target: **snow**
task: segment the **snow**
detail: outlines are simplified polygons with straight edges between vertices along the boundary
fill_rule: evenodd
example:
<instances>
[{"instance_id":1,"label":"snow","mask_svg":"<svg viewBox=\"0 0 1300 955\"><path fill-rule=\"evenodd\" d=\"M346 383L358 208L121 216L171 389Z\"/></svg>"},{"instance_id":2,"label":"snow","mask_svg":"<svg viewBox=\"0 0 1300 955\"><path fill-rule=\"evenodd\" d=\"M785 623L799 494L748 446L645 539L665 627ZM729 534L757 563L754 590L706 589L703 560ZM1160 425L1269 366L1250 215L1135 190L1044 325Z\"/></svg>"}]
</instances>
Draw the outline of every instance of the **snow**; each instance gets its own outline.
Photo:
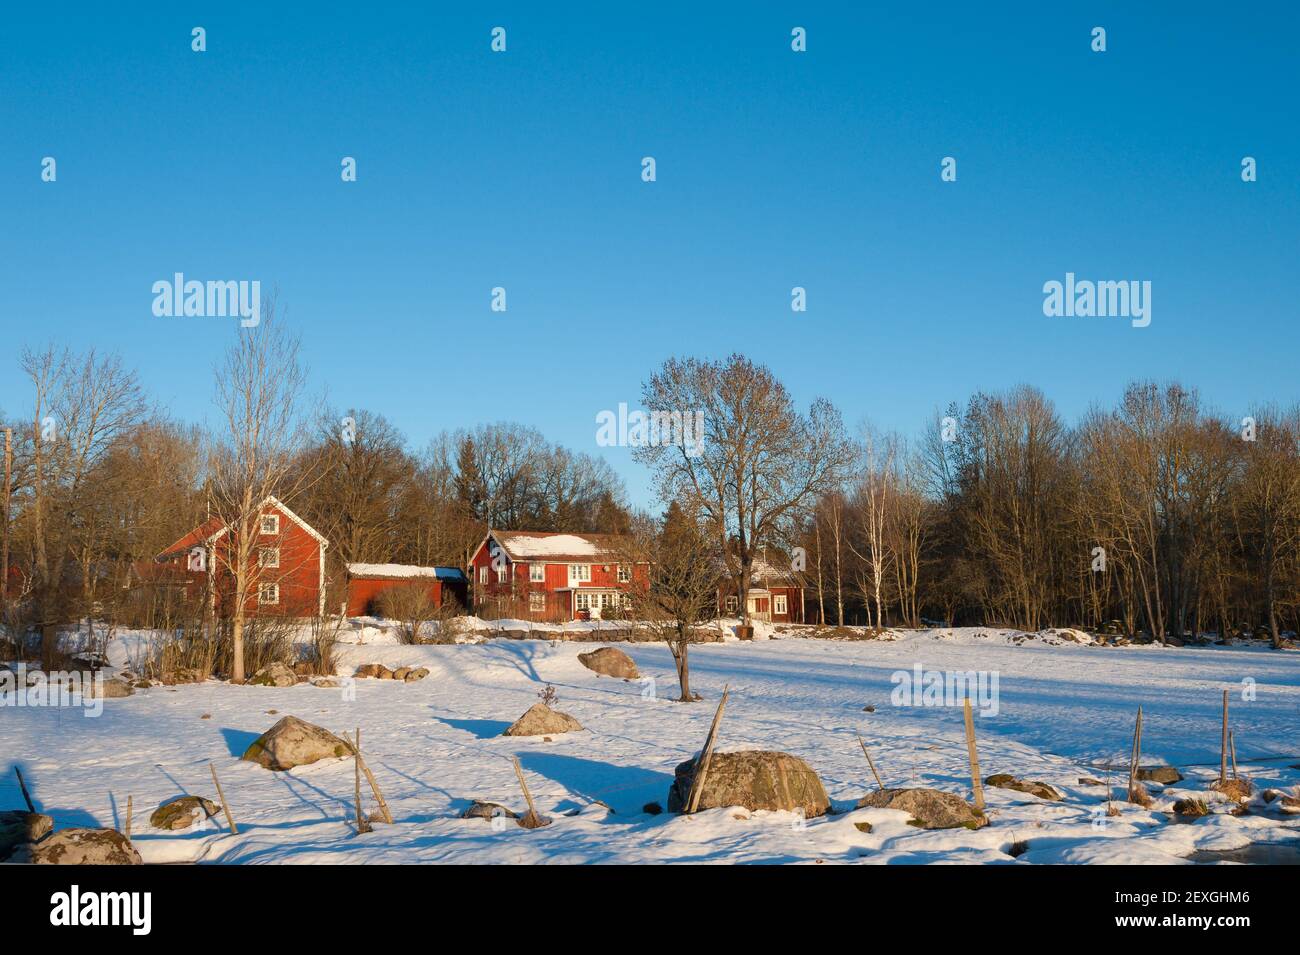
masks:
<instances>
[{"instance_id":1,"label":"snow","mask_svg":"<svg viewBox=\"0 0 1300 955\"><path fill-rule=\"evenodd\" d=\"M463 571L453 567L424 566L389 564L348 563L347 567L348 573L354 577L374 577L400 579L420 578L464 579Z\"/></svg>"},{"instance_id":2,"label":"snow","mask_svg":"<svg viewBox=\"0 0 1300 955\"><path fill-rule=\"evenodd\" d=\"M429 667L429 677L412 684L360 679L333 690L304 684L284 689L209 683L139 690L132 698L104 700L103 716L90 719L74 708L0 707L0 808L21 805L11 766L21 765L38 806L59 825L122 825L127 795L133 796L135 844L146 861L239 863L542 862L1179 863L1195 849L1221 849L1300 837L1300 822L1256 801L1241 818L1207 787L1217 777L1221 692L1229 688L1239 764L1257 787L1293 788L1300 779L1300 655L1251 647L1092 647L1055 634L978 628L888 632L885 639L814 639L792 636L814 628L768 628L766 641L700 644L691 648L691 681L704 703L678 704L671 654L662 643L619 643L653 683L597 677L576 659L598 643L564 640L566 628L532 628L556 639L490 639L450 645L400 646L382 620L349 621L351 640L338 647L340 675L364 663ZM1000 693L997 715L975 717L982 776L1003 772L1049 783L1065 793L1061 803L985 786L991 825L980 830L919 831L900 811L851 808L874 784L857 740L864 737L887 786L928 786L970 796L961 708L891 705L892 675L919 665L927 671L996 671ZM791 813L718 809L687 817L643 813L646 802L665 804L674 766L701 746L724 686L731 690L718 741L721 747L779 749L801 757L819 773L839 814L805 821ZM343 733L361 727L363 750L397 822L352 834L352 763L337 759L277 774L237 758L257 735L288 713ZM1126 763L1137 704L1144 710L1143 764L1175 764L1188 779L1169 787L1147 784L1156 803L1148 810L1122 803L1119 817L1104 816L1105 789L1078 784L1083 775L1107 780L1106 763ZM216 766L241 832L231 836L221 824L179 834L151 830L147 817L158 804L184 792L213 797L208 761ZM543 740L500 735L550 684L584 730ZM547 827L531 831L457 817L476 798L524 809L510 757L518 755ZM1173 822L1167 812L1175 798L1204 797L1215 813L1194 822ZM112 641L108 658L119 665L148 645L149 634L125 633ZM1111 773L1115 799L1123 799L1121 772ZM1016 840L1029 845L1017 860L1006 852Z\"/></svg>"}]
</instances>

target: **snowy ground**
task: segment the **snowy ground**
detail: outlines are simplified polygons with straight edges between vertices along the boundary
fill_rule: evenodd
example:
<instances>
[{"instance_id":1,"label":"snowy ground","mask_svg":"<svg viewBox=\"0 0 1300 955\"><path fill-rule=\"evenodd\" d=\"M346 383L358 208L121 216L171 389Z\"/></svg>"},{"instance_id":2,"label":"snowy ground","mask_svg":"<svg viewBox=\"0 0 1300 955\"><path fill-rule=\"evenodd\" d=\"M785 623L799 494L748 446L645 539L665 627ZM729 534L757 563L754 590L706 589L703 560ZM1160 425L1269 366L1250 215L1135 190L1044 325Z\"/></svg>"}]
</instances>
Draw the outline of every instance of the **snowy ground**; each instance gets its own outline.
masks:
<instances>
[{"instance_id":1,"label":"snowy ground","mask_svg":"<svg viewBox=\"0 0 1300 955\"><path fill-rule=\"evenodd\" d=\"M355 680L355 694L303 684L285 689L208 684L145 689L128 698L105 701L103 716L88 719L76 708L0 708L0 809L22 805L11 766L21 766L37 805L60 825L122 825L127 794L133 796L135 844L147 862L307 863L454 862L481 863L587 862L1176 863L1192 851L1300 838L1300 820L1254 801L1248 814L1234 818L1207 788L1217 774L1221 691L1230 688L1238 761L1257 788L1296 786L1300 776L1300 654L1252 648L1103 648L987 630L897 632L892 640L843 641L790 638L692 647L692 684L704 703L676 704L672 659L662 643L618 643L656 683L653 698L642 684L597 676L576 661L593 643L503 639L444 646L396 646L376 626L369 639L340 648L340 674L367 662L430 667L421 683ZM1062 803L986 786L991 825L977 832L916 830L899 811L851 808L874 784L856 737L865 737L887 786L928 786L970 796L961 708L893 706L891 674L919 664L927 670L997 671L998 713L976 717L982 775L1003 772L1049 783L1066 793ZM700 747L724 685L732 690L719 738L724 747L778 749L804 758L821 776L838 814L803 822L791 813L712 810L690 817L645 814L645 803L665 804L674 766ZM360 726L364 750L397 822L357 836L352 827L353 764L339 759L277 774L237 758L255 737L287 713L344 733ZM1173 763L1189 778L1172 787L1149 786L1156 802L1149 811L1124 803L1119 817L1104 817L1105 788L1078 785L1079 776L1107 779L1106 761L1126 762L1137 704L1145 709L1143 764ZM207 762L214 762L241 831L236 837L217 827L175 834L150 830L147 816L160 803L183 792L214 797ZM545 740L501 736L548 683L586 730ZM523 810L511 756L519 756L539 808L554 824L532 831L457 816L476 798ZM1216 812L1195 822L1175 822L1167 811L1176 797L1203 794ZM1029 844L1018 860L1007 853L1014 841ZM1243 680L1253 682L1255 700L1243 701Z\"/></svg>"}]
</instances>

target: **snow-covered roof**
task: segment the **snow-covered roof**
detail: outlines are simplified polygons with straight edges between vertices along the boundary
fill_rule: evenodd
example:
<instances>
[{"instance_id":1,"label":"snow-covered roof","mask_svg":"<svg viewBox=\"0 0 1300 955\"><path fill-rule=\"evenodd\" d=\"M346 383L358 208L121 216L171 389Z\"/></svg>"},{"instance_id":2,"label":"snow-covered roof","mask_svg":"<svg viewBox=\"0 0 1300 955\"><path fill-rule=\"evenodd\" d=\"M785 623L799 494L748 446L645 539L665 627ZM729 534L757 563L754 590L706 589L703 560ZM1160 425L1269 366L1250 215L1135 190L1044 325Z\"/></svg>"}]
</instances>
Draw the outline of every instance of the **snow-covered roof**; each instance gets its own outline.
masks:
<instances>
[{"instance_id":1,"label":"snow-covered roof","mask_svg":"<svg viewBox=\"0 0 1300 955\"><path fill-rule=\"evenodd\" d=\"M421 566L397 564L347 563L346 567L349 575L353 577L375 577L393 579L435 578L439 579L464 579L464 574L459 568L442 566Z\"/></svg>"},{"instance_id":2,"label":"snow-covered roof","mask_svg":"<svg viewBox=\"0 0 1300 955\"><path fill-rule=\"evenodd\" d=\"M510 559L515 561L544 560L561 561L610 559L616 557L618 550L616 535L548 532L504 531L494 530L488 535L497 541Z\"/></svg>"}]
</instances>

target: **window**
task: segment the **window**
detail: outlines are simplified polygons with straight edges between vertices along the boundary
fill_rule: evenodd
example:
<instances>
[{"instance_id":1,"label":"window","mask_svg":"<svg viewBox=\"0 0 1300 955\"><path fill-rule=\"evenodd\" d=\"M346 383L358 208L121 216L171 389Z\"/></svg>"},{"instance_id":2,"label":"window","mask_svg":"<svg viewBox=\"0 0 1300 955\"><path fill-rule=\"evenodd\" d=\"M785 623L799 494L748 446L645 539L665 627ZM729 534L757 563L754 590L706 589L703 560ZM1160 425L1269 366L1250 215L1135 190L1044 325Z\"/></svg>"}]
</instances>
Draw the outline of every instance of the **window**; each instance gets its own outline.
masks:
<instances>
[{"instance_id":1,"label":"window","mask_svg":"<svg viewBox=\"0 0 1300 955\"><path fill-rule=\"evenodd\" d=\"M508 582L509 568L509 564L504 564L496 568L496 572L497 582L503 584Z\"/></svg>"},{"instance_id":2,"label":"window","mask_svg":"<svg viewBox=\"0 0 1300 955\"><path fill-rule=\"evenodd\" d=\"M487 566L479 567L479 583L485 585L488 583L489 577L489 569Z\"/></svg>"},{"instance_id":3,"label":"window","mask_svg":"<svg viewBox=\"0 0 1300 955\"><path fill-rule=\"evenodd\" d=\"M573 564L568 566L568 579L570 585L578 583L591 581L591 565Z\"/></svg>"},{"instance_id":4,"label":"window","mask_svg":"<svg viewBox=\"0 0 1300 955\"><path fill-rule=\"evenodd\" d=\"M617 595L609 592L604 592L599 595L600 603L600 608L602 612L617 606Z\"/></svg>"},{"instance_id":5,"label":"window","mask_svg":"<svg viewBox=\"0 0 1300 955\"><path fill-rule=\"evenodd\" d=\"M626 565L618 565L617 570L617 582L624 583L630 582L632 576L630 567Z\"/></svg>"},{"instance_id":6,"label":"window","mask_svg":"<svg viewBox=\"0 0 1300 955\"><path fill-rule=\"evenodd\" d=\"M725 605L728 613L736 613L738 606L738 598L734 595L730 595L726 597Z\"/></svg>"},{"instance_id":7,"label":"window","mask_svg":"<svg viewBox=\"0 0 1300 955\"><path fill-rule=\"evenodd\" d=\"M264 535L279 535L280 527L279 523L280 519L278 514L263 514L260 520L260 533Z\"/></svg>"},{"instance_id":8,"label":"window","mask_svg":"<svg viewBox=\"0 0 1300 955\"><path fill-rule=\"evenodd\" d=\"M259 548L258 555L259 567L278 568L280 565L280 548L276 547L265 547Z\"/></svg>"},{"instance_id":9,"label":"window","mask_svg":"<svg viewBox=\"0 0 1300 955\"><path fill-rule=\"evenodd\" d=\"M270 583L263 583L259 585L258 598L259 604L266 605L274 605L279 603L279 589L278 584Z\"/></svg>"},{"instance_id":10,"label":"window","mask_svg":"<svg viewBox=\"0 0 1300 955\"><path fill-rule=\"evenodd\" d=\"M532 612L544 612L546 608L546 596L544 592L535 592L529 593L529 610Z\"/></svg>"},{"instance_id":11,"label":"window","mask_svg":"<svg viewBox=\"0 0 1300 955\"><path fill-rule=\"evenodd\" d=\"M590 599L591 595L582 591L575 593L575 605L578 610L590 610L591 606Z\"/></svg>"},{"instance_id":12,"label":"window","mask_svg":"<svg viewBox=\"0 0 1300 955\"><path fill-rule=\"evenodd\" d=\"M530 582L534 582L545 583L545 565L538 563L529 564L529 578Z\"/></svg>"},{"instance_id":13,"label":"window","mask_svg":"<svg viewBox=\"0 0 1300 955\"><path fill-rule=\"evenodd\" d=\"M777 614L787 614L787 595L774 595L773 599L774 603L773 612Z\"/></svg>"}]
</instances>

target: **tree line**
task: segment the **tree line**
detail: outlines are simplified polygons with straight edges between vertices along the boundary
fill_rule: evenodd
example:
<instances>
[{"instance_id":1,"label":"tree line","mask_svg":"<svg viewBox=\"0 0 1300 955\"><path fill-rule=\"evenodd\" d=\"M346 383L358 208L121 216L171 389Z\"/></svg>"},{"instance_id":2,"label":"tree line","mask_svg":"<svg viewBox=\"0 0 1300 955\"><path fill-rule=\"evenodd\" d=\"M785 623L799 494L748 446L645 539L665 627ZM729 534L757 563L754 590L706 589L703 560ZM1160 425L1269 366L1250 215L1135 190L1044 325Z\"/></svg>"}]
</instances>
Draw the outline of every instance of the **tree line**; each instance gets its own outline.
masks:
<instances>
[{"instance_id":1,"label":"tree line","mask_svg":"<svg viewBox=\"0 0 1300 955\"><path fill-rule=\"evenodd\" d=\"M1276 645L1300 623L1300 410L1263 407L1236 421L1215 414L1181 384L1133 383L1114 407L1096 407L1070 425L1039 390L1024 386L951 405L919 437L885 434L865 424L849 428L828 399L800 409L771 370L737 354L722 360L670 359L645 380L642 400L648 412L704 414L699 441L638 447L633 455L653 471L662 519L629 505L622 482L602 458L559 446L523 424L495 423L442 432L418 450L378 410L334 407L310 395L296 340L275 317L273 302L260 326L242 332L213 374L215 422L205 428L175 420L148 398L135 373L114 356L49 347L22 351L18 369L30 388L28 407L2 417L12 439L3 529L8 563L3 614L9 634L38 630L50 641L57 627L93 617L120 619L129 612L131 569L209 518L249 531L266 494L277 495L330 540L331 581L341 586L343 562L391 562L464 566L488 527L622 534L666 569L655 604L713 614L712 598L694 574L706 561L736 588L742 615L757 559L786 564L807 588L809 619L820 623L919 626L928 621L1020 627L1083 625L1164 640L1199 632L1265 628ZM236 586L232 670L242 670L243 597L252 585L252 552L227 556Z\"/></svg>"}]
</instances>

